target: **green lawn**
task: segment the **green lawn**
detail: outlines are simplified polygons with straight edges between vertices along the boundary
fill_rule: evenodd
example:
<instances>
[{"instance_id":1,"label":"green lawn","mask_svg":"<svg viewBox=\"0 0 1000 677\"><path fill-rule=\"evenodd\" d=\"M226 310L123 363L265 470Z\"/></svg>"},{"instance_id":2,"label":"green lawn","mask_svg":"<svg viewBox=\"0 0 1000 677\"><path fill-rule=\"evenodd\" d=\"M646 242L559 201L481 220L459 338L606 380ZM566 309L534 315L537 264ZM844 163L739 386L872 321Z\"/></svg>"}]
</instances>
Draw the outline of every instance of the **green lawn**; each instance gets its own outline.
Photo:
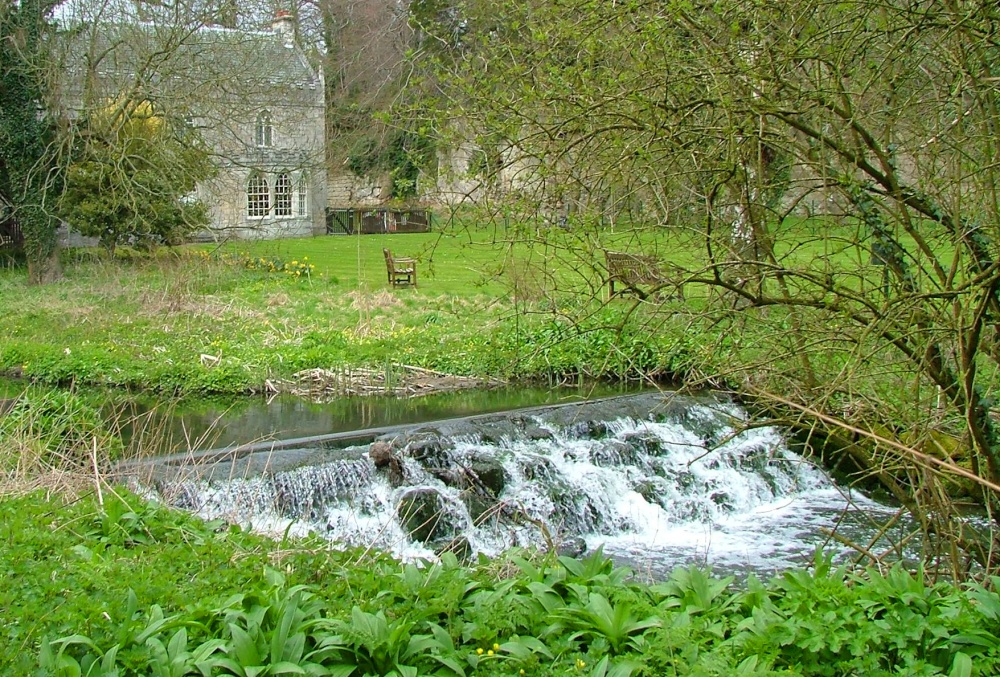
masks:
<instances>
[{"instance_id":1,"label":"green lawn","mask_svg":"<svg viewBox=\"0 0 1000 677\"><path fill-rule=\"evenodd\" d=\"M736 361L725 358L735 336L730 327L702 316L710 286L688 284L684 302L639 305L625 298L608 303L602 250L650 253L704 277L703 241L684 228L609 229L505 228L467 223L422 234L337 236L193 246L161 252L154 259L122 257L112 261L92 251L70 255L63 280L47 287L29 287L24 268L0 268L0 369L46 383L110 385L169 392L242 393L259 390L267 378L286 378L302 369L407 364L458 374L512 378L557 378L566 373L618 377L653 372L674 374L691 364L725 378ZM826 274L825 266L843 267L838 283L849 286L876 285L879 272L866 263L849 226L808 221L789 224L778 254ZM782 310L764 310L738 321L759 324L739 348L754 351L751 360L772 353L776 342L789 342ZM418 259L418 288L389 288L382 249ZM844 228L843 238L815 238L818 229ZM838 361L824 356L836 371Z\"/></svg>"},{"instance_id":2,"label":"green lawn","mask_svg":"<svg viewBox=\"0 0 1000 677\"><path fill-rule=\"evenodd\" d=\"M229 243L219 250L232 253L246 252L253 256L274 258L286 263L307 261L315 265L314 274L320 278L335 279L338 286L346 292L355 290L368 292L387 287L386 270L382 249L387 247L396 255L418 258L418 290L425 294L447 294L466 297L480 293L502 293L502 285L493 276L502 262L504 253L501 248L490 243L472 243L438 233L413 234L329 236L266 241Z\"/></svg>"},{"instance_id":3,"label":"green lawn","mask_svg":"<svg viewBox=\"0 0 1000 677\"><path fill-rule=\"evenodd\" d=\"M599 324L617 326L632 304L624 300L603 308L604 284L598 242L589 236L558 232L546 242L530 245L485 228L448 233L342 236L191 246L150 259L118 257L114 262L92 252L77 253L66 266L64 280L47 287L29 287L24 268L0 269L0 328L7 340L0 344L0 368L46 383L98 384L184 392L245 392L260 388L265 380L313 367L376 366L396 362L461 374L530 377L579 372L596 373L630 370L630 347L615 346L609 336L579 333L584 347L566 347L570 319L609 313ZM418 258L418 288L389 288L382 248Z\"/></svg>"},{"instance_id":4,"label":"green lawn","mask_svg":"<svg viewBox=\"0 0 1000 677\"><path fill-rule=\"evenodd\" d=\"M691 267L699 256L692 243L678 231L601 233L599 237L590 232L574 233L552 228L540 233L533 242L524 238L534 233L513 233L487 227L463 229L456 231L404 234L323 236L311 238L229 243L217 250L232 253L245 252L256 257L272 257L285 263L308 261L316 266L315 274L335 278L344 290L370 291L386 287L387 281L382 249L389 248L394 255L418 258L418 289L423 294L444 294L466 297L482 294L503 295L530 283L566 292L600 288L603 283L603 248L630 252L651 251L668 260Z\"/></svg>"}]
</instances>

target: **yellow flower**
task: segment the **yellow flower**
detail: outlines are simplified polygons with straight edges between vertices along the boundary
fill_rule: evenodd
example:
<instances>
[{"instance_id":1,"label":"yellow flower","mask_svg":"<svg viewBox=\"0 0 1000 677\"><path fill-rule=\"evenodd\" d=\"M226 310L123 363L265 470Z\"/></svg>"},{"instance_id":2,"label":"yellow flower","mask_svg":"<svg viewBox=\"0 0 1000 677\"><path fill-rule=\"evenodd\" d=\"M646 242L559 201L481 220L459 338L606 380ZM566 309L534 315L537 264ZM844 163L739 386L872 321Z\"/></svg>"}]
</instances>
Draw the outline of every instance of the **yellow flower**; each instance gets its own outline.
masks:
<instances>
[{"instance_id":1,"label":"yellow flower","mask_svg":"<svg viewBox=\"0 0 1000 677\"><path fill-rule=\"evenodd\" d=\"M500 646L498 643L494 643L493 645L493 649L494 651L499 650Z\"/></svg>"},{"instance_id":2,"label":"yellow flower","mask_svg":"<svg viewBox=\"0 0 1000 677\"><path fill-rule=\"evenodd\" d=\"M494 655L494 651L492 650L488 650L487 653L488 656L492 656Z\"/></svg>"},{"instance_id":3,"label":"yellow flower","mask_svg":"<svg viewBox=\"0 0 1000 677\"><path fill-rule=\"evenodd\" d=\"M477 648L476 652L478 656L479 655L482 655L484 652L485 651L481 648Z\"/></svg>"},{"instance_id":4,"label":"yellow flower","mask_svg":"<svg viewBox=\"0 0 1000 677\"><path fill-rule=\"evenodd\" d=\"M586 662L581 659L577 659L576 663L578 668L582 669L586 666Z\"/></svg>"},{"instance_id":5,"label":"yellow flower","mask_svg":"<svg viewBox=\"0 0 1000 677\"><path fill-rule=\"evenodd\" d=\"M524 669L523 668L519 670L519 674L521 675L525 675L526 673Z\"/></svg>"}]
</instances>

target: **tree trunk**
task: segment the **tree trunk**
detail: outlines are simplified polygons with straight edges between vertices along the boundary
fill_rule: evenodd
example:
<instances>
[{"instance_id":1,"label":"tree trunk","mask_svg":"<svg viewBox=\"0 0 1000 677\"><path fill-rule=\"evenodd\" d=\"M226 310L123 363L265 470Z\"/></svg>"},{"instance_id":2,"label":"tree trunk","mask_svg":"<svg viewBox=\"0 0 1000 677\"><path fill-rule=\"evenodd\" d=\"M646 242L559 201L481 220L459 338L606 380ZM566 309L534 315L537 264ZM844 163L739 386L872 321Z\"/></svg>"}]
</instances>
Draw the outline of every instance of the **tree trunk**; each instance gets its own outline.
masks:
<instances>
[{"instance_id":1,"label":"tree trunk","mask_svg":"<svg viewBox=\"0 0 1000 677\"><path fill-rule=\"evenodd\" d=\"M57 236L57 222L40 207L31 205L18 210L17 215L25 239L24 247L28 264L29 284L46 284L61 278L61 268Z\"/></svg>"},{"instance_id":2,"label":"tree trunk","mask_svg":"<svg viewBox=\"0 0 1000 677\"><path fill-rule=\"evenodd\" d=\"M55 281L61 278L62 274L58 248L56 248L45 257L37 259L33 257L28 259L28 269L29 283L35 285L47 284Z\"/></svg>"}]
</instances>

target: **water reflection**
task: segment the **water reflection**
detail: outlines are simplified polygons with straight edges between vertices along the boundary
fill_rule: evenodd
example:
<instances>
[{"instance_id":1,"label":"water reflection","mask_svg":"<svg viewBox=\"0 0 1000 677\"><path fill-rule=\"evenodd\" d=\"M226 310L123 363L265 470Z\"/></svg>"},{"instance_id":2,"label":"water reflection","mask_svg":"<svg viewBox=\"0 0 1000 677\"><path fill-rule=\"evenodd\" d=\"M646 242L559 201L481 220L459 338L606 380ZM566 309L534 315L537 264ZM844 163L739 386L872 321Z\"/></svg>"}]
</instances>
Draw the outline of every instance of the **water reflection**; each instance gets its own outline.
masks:
<instances>
[{"instance_id":1,"label":"water reflection","mask_svg":"<svg viewBox=\"0 0 1000 677\"><path fill-rule=\"evenodd\" d=\"M406 399L385 396L349 397L322 404L314 404L293 396L280 396L267 400L256 398L170 402L147 400L133 400L112 405L122 423L121 433L126 444L149 453L162 454L205 449L270 440L294 438L394 425L415 423L509 410L518 408L570 402L641 391L636 385L610 384L589 384L578 387L509 387L451 392Z\"/></svg>"}]
</instances>

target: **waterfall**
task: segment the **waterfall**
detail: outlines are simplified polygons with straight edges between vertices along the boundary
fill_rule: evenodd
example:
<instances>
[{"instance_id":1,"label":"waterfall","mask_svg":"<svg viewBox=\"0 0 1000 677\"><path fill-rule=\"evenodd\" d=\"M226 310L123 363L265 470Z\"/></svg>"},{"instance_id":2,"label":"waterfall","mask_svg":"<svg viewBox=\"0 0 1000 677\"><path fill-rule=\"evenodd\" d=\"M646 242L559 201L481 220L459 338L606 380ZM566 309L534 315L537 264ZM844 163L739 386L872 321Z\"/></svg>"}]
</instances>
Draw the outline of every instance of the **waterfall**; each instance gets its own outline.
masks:
<instances>
[{"instance_id":1,"label":"waterfall","mask_svg":"<svg viewBox=\"0 0 1000 677\"><path fill-rule=\"evenodd\" d=\"M263 472L245 475L221 472L178 475L155 482L155 496L208 518L222 518L272 533L319 534L334 543L380 548L403 558L432 557L446 549L462 555L494 554L513 546L562 546L573 552L602 547L606 553L654 574L686 561L732 568L777 569L803 562L846 515L889 510L860 495L837 486L819 467L788 449L781 431L771 427L746 427L746 414L735 405L710 398L686 398L669 403L645 397L619 398L606 405L571 406L473 418L460 423L442 422L383 433L371 441L325 451L322 445L298 451L309 463L267 462ZM290 449L271 451L274 461L295 457Z\"/></svg>"}]
</instances>

